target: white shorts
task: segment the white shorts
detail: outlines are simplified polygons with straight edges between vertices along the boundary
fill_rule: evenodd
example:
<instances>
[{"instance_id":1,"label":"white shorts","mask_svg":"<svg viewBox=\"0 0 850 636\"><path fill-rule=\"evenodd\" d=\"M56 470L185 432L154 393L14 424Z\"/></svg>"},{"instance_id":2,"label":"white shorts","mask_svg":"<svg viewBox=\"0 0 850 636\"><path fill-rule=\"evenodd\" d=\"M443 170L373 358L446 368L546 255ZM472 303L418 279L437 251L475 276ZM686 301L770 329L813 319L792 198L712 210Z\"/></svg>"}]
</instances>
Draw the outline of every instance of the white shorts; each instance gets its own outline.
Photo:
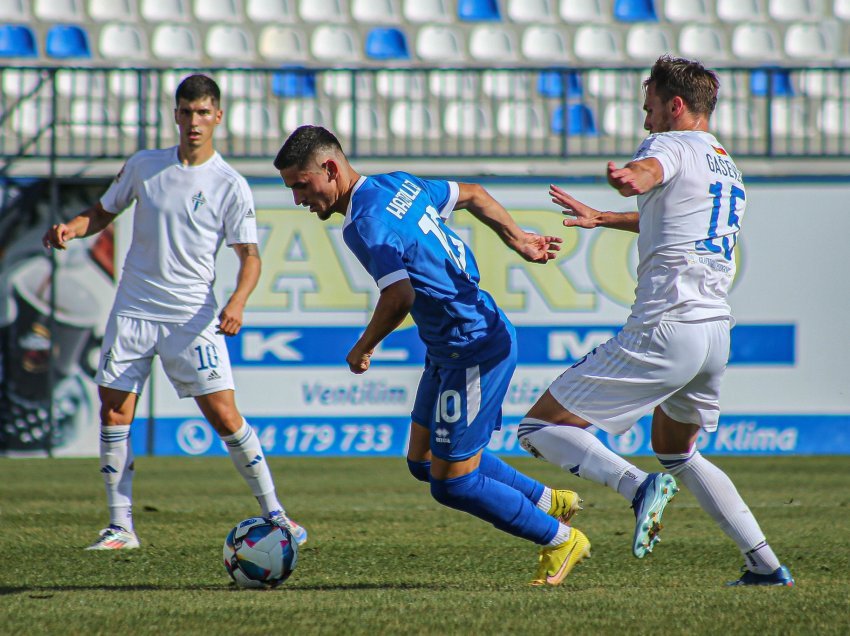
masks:
<instances>
[{"instance_id":1,"label":"white shorts","mask_svg":"<svg viewBox=\"0 0 850 636\"><path fill-rule=\"evenodd\" d=\"M708 432L716 430L720 413L719 393L729 354L729 319L698 322L663 321L656 326L642 330L624 330L577 362L552 383L549 390L555 399L569 411L609 433L617 435L626 432L641 417L651 412L658 404L673 420L697 425Z\"/></svg>"},{"instance_id":2,"label":"white shorts","mask_svg":"<svg viewBox=\"0 0 850 636\"><path fill-rule=\"evenodd\" d=\"M154 355L159 355L165 372L180 398L195 397L234 388L229 356L223 335L217 333L213 321L193 319L186 323L170 323L123 316L112 314L107 323L95 382L101 386L139 394L150 373Z\"/></svg>"}]
</instances>

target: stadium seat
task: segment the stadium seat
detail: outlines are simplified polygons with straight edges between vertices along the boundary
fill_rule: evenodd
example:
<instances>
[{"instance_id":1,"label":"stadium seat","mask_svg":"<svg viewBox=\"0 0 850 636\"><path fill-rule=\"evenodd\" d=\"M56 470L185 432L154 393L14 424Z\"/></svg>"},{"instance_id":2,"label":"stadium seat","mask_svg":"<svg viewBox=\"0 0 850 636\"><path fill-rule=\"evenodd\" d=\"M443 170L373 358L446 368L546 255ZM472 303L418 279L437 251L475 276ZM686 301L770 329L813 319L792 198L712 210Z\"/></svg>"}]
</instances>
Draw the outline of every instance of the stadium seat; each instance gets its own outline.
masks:
<instances>
[{"instance_id":1,"label":"stadium seat","mask_svg":"<svg viewBox=\"0 0 850 636\"><path fill-rule=\"evenodd\" d=\"M226 22L231 24L242 22L242 18L241 7L238 0L194 0L194 15L196 20L202 22Z\"/></svg>"},{"instance_id":2,"label":"stadium seat","mask_svg":"<svg viewBox=\"0 0 850 636\"><path fill-rule=\"evenodd\" d=\"M564 106L559 106L552 112L551 123L551 129L553 133L560 135L565 132L571 136L583 135L590 136L597 136L598 132L593 113L589 107L584 104L577 103L569 105L565 108Z\"/></svg>"},{"instance_id":3,"label":"stadium seat","mask_svg":"<svg viewBox=\"0 0 850 636\"><path fill-rule=\"evenodd\" d=\"M285 102L281 119L282 134L287 135L300 126L309 124L327 127L332 127L332 123L330 115L328 111L311 100L296 100L290 99Z\"/></svg>"},{"instance_id":4,"label":"stadium seat","mask_svg":"<svg viewBox=\"0 0 850 636\"><path fill-rule=\"evenodd\" d=\"M302 20L306 22L327 23L325 22L340 23L347 22L348 17L344 7L348 4L341 1L343 0L299 0L299 14Z\"/></svg>"},{"instance_id":5,"label":"stadium seat","mask_svg":"<svg viewBox=\"0 0 850 636\"><path fill-rule=\"evenodd\" d=\"M764 6L764 0L717 0L717 15L719 20L723 22L735 23L748 22L762 22L767 18Z\"/></svg>"},{"instance_id":6,"label":"stadium seat","mask_svg":"<svg viewBox=\"0 0 850 636\"><path fill-rule=\"evenodd\" d=\"M522 54L525 59L535 62L559 63L569 61L571 57L568 44L565 38L563 29L555 26L549 26L533 25L526 28L522 34L521 48Z\"/></svg>"},{"instance_id":7,"label":"stadium seat","mask_svg":"<svg viewBox=\"0 0 850 636\"><path fill-rule=\"evenodd\" d=\"M461 62L465 59L464 49L461 43L463 39L454 28L440 25L430 25L420 28L416 38L416 53L421 60L427 62L440 62L444 63Z\"/></svg>"},{"instance_id":8,"label":"stadium seat","mask_svg":"<svg viewBox=\"0 0 850 636\"><path fill-rule=\"evenodd\" d=\"M405 34L400 29L393 27L377 27L370 30L366 36L365 51L367 57L377 60L400 60L409 59L410 55Z\"/></svg>"},{"instance_id":9,"label":"stadium seat","mask_svg":"<svg viewBox=\"0 0 850 636\"><path fill-rule=\"evenodd\" d=\"M17 68L7 68L2 71L2 92L4 96L16 98L21 96L32 95L46 89L48 89L53 85L50 76L44 71L35 69Z\"/></svg>"},{"instance_id":10,"label":"stadium seat","mask_svg":"<svg viewBox=\"0 0 850 636\"><path fill-rule=\"evenodd\" d=\"M190 62L200 61L203 55L200 44L198 32L188 25L163 23L155 27L151 36L151 54L156 58L163 60L172 60Z\"/></svg>"},{"instance_id":11,"label":"stadium seat","mask_svg":"<svg viewBox=\"0 0 850 636\"><path fill-rule=\"evenodd\" d=\"M498 99L519 100L526 99L531 93L529 86L530 82L530 77L527 73L515 72L508 70L485 70L481 75L481 83L483 95Z\"/></svg>"},{"instance_id":12,"label":"stadium seat","mask_svg":"<svg viewBox=\"0 0 850 636\"><path fill-rule=\"evenodd\" d=\"M303 30L295 26L285 26L273 24L262 28L259 35L258 46L258 53L264 59L276 62L282 61L305 62L309 60L310 56L308 47Z\"/></svg>"},{"instance_id":13,"label":"stadium seat","mask_svg":"<svg viewBox=\"0 0 850 636\"><path fill-rule=\"evenodd\" d=\"M520 102L506 102L499 106L496 118L496 130L500 136L529 139L540 139L547 136L546 118L539 105Z\"/></svg>"},{"instance_id":14,"label":"stadium seat","mask_svg":"<svg viewBox=\"0 0 850 636\"><path fill-rule=\"evenodd\" d=\"M501 16L497 0L458 0L458 7L457 16L462 21L501 21Z\"/></svg>"},{"instance_id":15,"label":"stadium seat","mask_svg":"<svg viewBox=\"0 0 850 636\"><path fill-rule=\"evenodd\" d=\"M387 123L385 117L376 105L365 103L358 103L355 109L351 102L343 102L336 107L335 129L340 135L351 138L355 136L359 139L382 139L387 137Z\"/></svg>"},{"instance_id":16,"label":"stadium seat","mask_svg":"<svg viewBox=\"0 0 850 636\"><path fill-rule=\"evenodd\" d=\"M770 62L777 61L781 56L775 31L771 26L755 24L743 24L736 27L733 32L731 45L733 55L740 60L746 62Z\"/></svg>"},{"instance_id":17,"label":"stadium seat","mask_svg":"<svg viewBox=\"0 0 850 636\"><path fill-rule=\"evenodd\" d=\"M443 128L445 133L451 137L471 139L488 139L494 137L494 131L491 112L484 106L466 101L454 101L446 104L443 115Z\"/></svg>"},{"instance_id":18,"label":"stadium seat","mask_svg":"<svg viewBox=\"0 0 850 636\"><path fill-rule=\"evenodd\" d=\"M176 139L177 135L172 110L162 110L156 101L148 101L145 108L146 115L143 122L139 100L130 100L125 103L121 109L120 118L120 130L123 135L136 139L142 131L155 131L162 137L161 141L165 146Z\"/></svg>"},{"instance_id":19,"label":"stadium seat","mask_svg":"<svg viewBox=\"0 0 850 636\"><path fill-rule=\"evenodd\" d=\"M712 118L712 126L721 142L733 138L761 138L764 134L764 127L761 121L760 111L751 107L747 102L727 100L720 100Z\"/></svg>"},{"instance_id":20,"label":"stadium seat","mask_svg":"<svg viewBox=\"0 0 850 636\"><path fill-rule=\"evenodd\" d=\"M246 15L250 21L260 24L279 23L291 23L296 22L298 18L294 5L297 0L247 0L245 8Z\"/></svg>"},{"instance_id":21,"label":"stadium seat","mask_svg":"<svg viewBox=\"0 0 850 636\"><path fill-rule=\"evenodd\" d=\"M702 24L689 24L682 27L679 36L679 51L683 56L693 59L703 60L707 62L722 62L728 60L728 53L724 31L716 28L712 25Z\"/></svg>"},{"instance_id":22,"label":"stadium seat","mask_svg":"<svg viewBox=\"0 0 850 636\"><path fill-rule=\"evenodd\" d=\"M441 136L440 124L437 117L425 103L404 101L393 104L390 111L389 124L390 131L394 136L406 138L427 138L436 139Z\"/></svg>"},{"instance_id":23,"label":"stadium seat","mask_svg":"<svg viewBox=\"0 0 850 636\"><path fill-rule=\"evenodd\" d=\"M580 27L575 31L574 42L575 54L581 61L597 63L609 63L620 62L623 58L622 48L618 34L613 29L602 26L589 25Z\"/></svg>"},{"instance_id":24,"label":"stadium seat","mask_svg":"<svg viewBox=\"0 0 850 636\"><path fill-rule=\"evenodd\" d=\"M25 137L33 137L41 133L50 126L53 120L53 112L49 100L25 100L18 103L12 112L11 119L11 127L14 132Z\"/></svg>"},{"instance_id":25,"label":"stadium seat","mask_svg":"<svg viewBox=\"0 0 850 636\"><path fill-rule=\"evenodd\" d=\"M750 94L756 97L763 97L769 94L775 97L790 97L794 95L794 90L790 76L790 71L786 69L777 68L775 69L755 69L751 72L750 79Z\"/></svg>"},{"instance_id":26,"label":"stadium seat","mask_svg":"<svg viewBox=\"0 0 850 636\"><path fill-rule=\"evenodd\" d=\"M189 9L189 0L140 0L140 12L144 20L150 22L188 22L192 20L191 13Z\"/></svg>"},{"instance_id":27,"label":"stadium seat","mask_svg":"<svg viewBox=\"0 0 850 636\"><path fill-rule=\"evenodd\" d=\"M148 56L147 43L141 30L128 24L111 23L105 25L101 30L99 38L99 50L101 56L108 59L137 61L146 60Z\"/></svg>"},{"instance_id":28,"label":"stadium seat","mask_svg":"<svg viewBox=\"0 0 850 636\"><path fill-rule=\"evenodd\" d=\"M605 135L624 137L635 137L647 134L644 128L645 114L641 106L636 101L613 101L606 104L603 114L602 123L602 129Z\"/></svg>"},{"instance_id":29,"label":"stadium seat","mask_svg":"<svg viewBox=\"0 0 850 636\"><path fill-rule=\"evenodd\" d=\"M371 81L371 75L364 73L355 73L345 70L331 70L322 72L320 79L321 91L324 95L341 99L350 99L356 93L358 99L371 98L373 94L373 87Z\"/></svg>"},{"instance_id":30,"label":"stadium seat","mask_svg":"<svg viewBox=\"0 0 850 636\"><path fill-rule=\"evenodd\" d=\"M30 4L29 0L0 0L0 22L15 23L24 23L29 21L30 17Z\"/></svg>"},{"instance_id":31,"label":"stadium seat","mask_svg":"<svg viewBox=\"0 0 850 636\"><path fill-rule=\"evenodd\" d=\"M426 97L425 76L419 73L403 72L388 70L381 70L376 73L375 79L375 83L377 94L385 98L398 99L423 99Z\"/></svg>"},{"instance_id":32,"label":"stadium seat","mask_svg":"<svg viewBox=\"0 0 850 636\"><path fill-rule=\"evenodd\" d=\"M786 56L795 60L813 60L832 61L838 56L841 37L836 22L822 22L818 24L795 24L789 25L785 35L784 48Z\"/></svg>"},{"instance_id":33,"label":"stadium seat","mask_svg":"<svg viewBox=\"0 0 850 636\"><path fill-rule=\"evenodd\" d=\"M467 96L474 96L478 94L478 74L473 72L466 73L462 71L449 70L433 71L429 76L429 90L432 95L439 97L451 99L455 99Z\"/></svg>"},{"instance_id":34,"label":"stadium seat","mask_svg":"<svg viewBox=\"0 0 850 636\"><path fill-rule=\"evenodd\" d=\"M341 64L347 64L359 61L361 57L361 50L359 42L354 32L347 28L342 26L321 25L314 30L311 39L311 54L314 59L335 62Z\"/></svg>"},{"instance_id":35,"label":"stadium seat","mask_svg":"<svg viewBox=\"0 0 850 636\"><path fill-rule=\"evenodd\" d=\"M281 134L278 117L267 104L254 101L235 100L227 110L226 115L228 131L235 137L260 139L265 138L280 138Z\"/></svg>"},{"instance_id":36,"label":"stadium seat","mask_svg":"<svg viewBox=\"0 0 850 636\"><path fill-rule=\"evenodd\" d=\"M108 89L110 94L122 100L137 98L140 94L139 87L140 74L134 71L113 70L109 74L107 80ZM150 81L146 76L141 75L144 87L148 85Z\"/></svg>"},{"instance_id":37,"label":"stadium seat","mask_svg":"<svg viewBox=\"0 0 850 636\"><path fill-rule=\"evenodd\" d=\"M398 4L398 0L353 0L351 7L351 14L353 19L358 22L366 24L394 24L400 22L401 17Z\"/></svg>"},{"instance_id":38,"label":"stadium seat","mask_svg":"<svg viewBox=\"0 0 850 636\"><path fill-rule=\"evenodd\" d=\"M608 4L609 0L560 0L560 15L564 22L582 24L590 22L593 23L607 23L611 21L610 13L610 9Z\"/></svg>"},{"instance_id":39,"label":"stadium seat","mask_svg":"<svg viewBox=\"0 0 850 636\"><path fill-rule=\"evenodd\" d=\"M817 127L820 132L827 136L836 137L846 137L850 136L850 100L830 99L825 99L817 116Z\"/></svg>"},{"instance_id":40,"label":"stadium seat","mask_svg":"<svg viewBox=\"0 0 850 636\"><path fill-rule=\"evenodd\" d=\"M653 22L658 20L654 4L654 0L614 0L613 14L615 19L620 22Z\"/></svg>"},{"instance_id":41,"label":"stadium seat","mask_svg":"<svg viewBox=\"0 0 850 636\"><path fill-rule=\"evenodd\" d=\"M47 22L82 22L86 20L86 17L84 9L83 0L33 0L33 14L38 19Z\"/></svg>"},{"instance_id":42,"label":"stadium seat","mask_svg":"<svg viewBox=\"0 0 850 636\"><path fill-rule=\"evenodd\" d=\"M552 4L558 0L507 0L507 15L513 22L520 23L547 23L556 21L557 17L557 13Z\"/></svg>"},{"instance_id":43,"label":"stadium seat","mask_svg":"<svg viewBox=\"0 0 850 636\"><path fill-rule=\"evenodd\" d=\"M454 14L450 11L447 0L403 0L403 15L406 20L416 23L449 23L454 21Z\"/></svg>"},{"instance_id":44,"label":"stadium seat","mask_svg":"<svg viewBox=\"0 0 850 636\"><path fill-rule=\"evenodd\" d=\"M89 137L101 139L117 137L119 132L118 118L116 114L112 113L104 101L97 99L78 98L71 101L70 112L70 131L76 137Z\"/></svg>"},{"instance_id":45,"label":"stadium seat","mask_svg":"<svg viewBox=\"0 0 850 636\"><path fill-rule=\"evenodd\" d=\"M841 20L846 21L850 21L850 0L835 0L833 6L833 10L835 17Z\"/></svg>"},{"instance_id":46,"label":"stadium seat","mask_svg":"<svg viewBox=\"0 0 850 636\"><path fill-rule=\"evenodd\" d=\"M805 21L811 22L820 21L823 17L824 8L821 0L769 0L768 11L769 16L774 20L782 22Z\"/></svg>"},{"instance_id":47,"label":"stadium seat","mask_svg":"<svg viewBox=\"0 0 850 636\"><path fill-rule=\"evenodd\" d=\"M108 83L105 73L92 73L81 70L63 68L56 71L56 90L58 95L67 98L90 98L100 100L104 99L108 93Z\"/></svg>"},{"instance_id":48,"label":"stadium seat","mask_svg":"<svg viewBox=\"0 0 850 636\"><path fill-rule=\"evenodd\" d=\"M512 32L508 29L501 26L480 25L473 28L469 37L469 55L476 60L498 63L514 62L517 58L517 51Z\"/></svg>"},{"instance_id":49,"label":"stadium seat","mask_svg":"<svg viewBox=\"0 0 850 636\"><path fill-rule=\"evenodd\" d=\"M626 53L628 57L636 61L654 61L661 55L672 51L671 37L663 25L639 23L630 27L626 37Z\"/></svg>"},{"instance_id":50,"label":"stadium seat","mask_svg":"<svg viewBox=\"0 0 850 636\"><path fill-rule=\"evenodd\" d=\"M543 97L550 98L561 98L565 96L569 99L582 97L583 91L581 77L578 73L559 70L542 70L538 76L537 89L538 93Z\"/></svg>"},{"instance_id":51,"label":"stadium seat","mask_svg":"<svg viewBox=\"0 0 850 636\"><path fill-rule=\"evenodd\" d=\"M45 40L45 52L48 57L56 59L83 58L87 59L92 57L87 32L81 27L74 25L55 25L48 30Z\"/></svg>"},{"instance_id":52,"label":"stadium seat","mask_svg":"<svg viewBox=\"0 0 850 636\"><path fill-rule=\"evenodd\" d=\"M89 0L88 7L88 13L91 19L97 22L115 21L122 22L134 22L137 18L135 0Z\"/></svg>"},{"instance_id":53,"label":"stadium seat","mask_svg":"<svg viewBox=\"0 0 850 636\"><path fill-rule=\"evenodd\" d=\"M776 100L771 103L771 133L774 138L802 138L808 136L811 132L806 123L806 114L803 103L787 100Z\"/></svg>"},{"instance_id":54,"label":"stadium seat","mask_svg":"<svg viewBox=\"0 0 850 636\"><path fill-rule=\"evenodd\" d=\"M38 52L36 42L35 34L29 27L22 25L18 25L0 24L0 58L19 58L38 57Z\"/></svg>"},{"instance_id":55,"label":"stadium seat","mask_svg":"<svg viewBox=\"0 0 850 636\"><path fill-rule=\"evenodd\" d=\"M264 100L267 96L267 80L264 74L249 71L233 70L224 70L216 73L215 78L224 96L228 99Z\"/></svg>"},{"instance_id":56,"label":"stadium seat","mask_svg":"<svg viewBox=\"0 0 850 636\"><path fill-rule=\"evenodd\" d=\"M676 23L686 23L690 22L706 24L711 22L713 19L708 7L707 0L679 0L671 1L669 0L664 3L664 16L668 21Z\"/></svg>"},{"instance_id":57,"label":"stadium seat","mask_svg":"<svg viewBox=\"0 0 850 636\"><path fill-rule=\"evenodd\" d=\"M293 67L291 68L285 68L275 72L272 77L272 90L273 94L279 97L290 98L314 98L316 95L316 80L315 71L301 67Z\"/></svg>"},{"instance_id":58,"label":"stadium seat","mask_svg":"<svg viewBox=\"0 0 850 636\"><path fill-rule=\"evenodd\" d=\"M592 69L586 72L585 81L588 93L594 97L628 99L640 99L640 93L634 73L625 73L617 71L600 69Z\"/></svg>"},{"instance_id":59,"label":"stadium seat","mask_svg":"<svg viewBox=\"0 0 850 636\"><path fill-rule=\"evenodd\" d=\"M248 62L254 60L254 50L250 35L247 31L235 26L224 24L216 24L207 31L205 42L205 52L211 59L225 61L230 63Z\"/></svg>"},{"instance_id":60,"label":"stadium seat","mask_svg":"<svg viewBox=\"0 0 850 636\"><path fill-rule=\"evenodd\" d=\"M825 97L830 98L839 97L843 94L850 96L850 74L842 74L838 71L825 70L819 69L808 69L800 72L798 76L798 85L801 93L807 96L816 98ZM842 77L844 77L845 91L842 90Z\"/></svg>"}]
</instances>

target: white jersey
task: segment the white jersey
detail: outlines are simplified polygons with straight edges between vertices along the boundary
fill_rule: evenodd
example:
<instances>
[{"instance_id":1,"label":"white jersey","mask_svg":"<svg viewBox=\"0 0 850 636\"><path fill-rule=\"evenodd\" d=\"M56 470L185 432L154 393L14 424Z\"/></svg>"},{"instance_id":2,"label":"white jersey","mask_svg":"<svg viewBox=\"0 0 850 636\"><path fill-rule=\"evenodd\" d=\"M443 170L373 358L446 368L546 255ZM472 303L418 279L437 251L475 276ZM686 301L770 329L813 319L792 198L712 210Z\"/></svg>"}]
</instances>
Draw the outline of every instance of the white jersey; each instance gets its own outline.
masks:
<instances>
[{"instance_id":1,"label":"white jersey","mask_svg":"<svg viewBox=\"0 0 850 636\"><path fill-rule=\"evenodd\" d=\"M216 253L224 240L228 245L257 243L256 221L252 194L245 179L222 159L218 153L201 165L185 166L179 161L176 147L165 149L140 151L132 156L101 199L105 211L118 214L136 201L132 241L124 266L113 309L117 315L167 322L184 322L199 315L213 317L217 311L213 289Z\"/></svg>"},{"instance_id":2,"label":"white jersey","mask_svg":"<svg viewBox=\"0 0 850 636\"><path fill-rule=\"evenodd\" d=\"M639 226L636 300L626 326L633 327L658 324L662 319L688 322L730 316L727 294L735 273L735 246L746 204L742 175L727 152L711 133L698 131L677 131L650 135L639 148L633 160L656 158L663 168L663 183L647 193L638 196Z\"/></svg>"}]
</instances>

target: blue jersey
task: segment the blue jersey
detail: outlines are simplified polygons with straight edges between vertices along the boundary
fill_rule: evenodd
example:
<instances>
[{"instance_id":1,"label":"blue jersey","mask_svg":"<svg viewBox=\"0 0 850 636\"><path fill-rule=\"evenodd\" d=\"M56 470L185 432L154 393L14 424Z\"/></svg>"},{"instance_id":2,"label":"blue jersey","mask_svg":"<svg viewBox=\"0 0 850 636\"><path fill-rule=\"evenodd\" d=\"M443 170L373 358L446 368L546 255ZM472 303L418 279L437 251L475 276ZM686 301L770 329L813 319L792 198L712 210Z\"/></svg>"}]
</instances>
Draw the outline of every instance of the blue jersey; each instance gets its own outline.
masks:
<instances>
[{"instance_id":1,"label":"blue jersey","mask_svg":"<svg viewBox=\"0 0 850 636\"><path fill-rule=\"evenodd\" d=\"M360 178L353 190L343 228L344 241L382 289L407 277L415 291L415 300L411 312L431 361L446 366L462 367L505 354L510 348L514 330L491 296L479 287L480 274L472 251L444 222L453 210L458 196L457 182L424 180L403 171Z\"/></svg>"}]
</instances>

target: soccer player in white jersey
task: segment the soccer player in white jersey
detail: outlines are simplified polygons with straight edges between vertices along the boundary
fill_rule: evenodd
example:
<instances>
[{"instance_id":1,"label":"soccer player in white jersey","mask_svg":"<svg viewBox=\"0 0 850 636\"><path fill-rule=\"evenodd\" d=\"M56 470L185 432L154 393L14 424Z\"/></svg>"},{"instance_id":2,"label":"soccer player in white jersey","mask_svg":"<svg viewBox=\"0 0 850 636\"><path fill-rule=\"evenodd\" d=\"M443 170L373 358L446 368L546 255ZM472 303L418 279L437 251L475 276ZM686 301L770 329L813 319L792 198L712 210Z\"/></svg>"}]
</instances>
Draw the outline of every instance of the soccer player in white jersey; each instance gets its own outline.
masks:
<instances>
[{"instance_id":1,"label":"soccer player in white jersey","mask_svg":"<svg viewBox=\"0 0 850 636\"><path fill-rule=\"evenodd\" d=\"M175 120L179 130L179 146L164 149L139 151L129 159L99 202L67 223L53 226L43 237L44 246L63 249L69 240L99 233L135 201L133 237L104 336L101 362L96 376L101 404L100 470L105 481L110 521L90 550L138 549L139 541L133 526L131 490L135 466L129 434L140 392L149 375L154 355L159 355L166 374L181 398L193 397L208 421L225 442L232 460L259 503L263 515L290 529L298 543L306 541L306 531L287 517L277 497L272 477L257 435L237 409L229 359L224 337L237 334L241 327L245 305L258 280L261 266L252 194L246 181L214 150L213 135L222 118L219 88L211 78L194 74L183 80L176 90ZM223 241L234 249L240 263L236 287L223 309L218 313L212 288L215 277L215 257Z\"/></svg>"},{"instance_id":2,"label":"soccer player in white jersey","mask_svg":"<svg viewBox=\"0 0 850 636\"><path fill-rule=\"evenodd\" d=\"M587 228L610 227L639 233L636 299L627 322L617 336L589 353L556 379L523 419L518 434L525 449L579 476L610 487L632 503L636 517L632 551L639 559L651 550L658 539L662 511L677 490L676 478L689 488L703 508L742 551L746 563L743 575L731 585L794 585L789 569L781 565L751 512L727 475L701 455L695 445L699 431L715 432L719 417L719 389L728 358L732 319L726 295L735 273L735 244L745 210L746 194L739 169L719 141L708 130L719 86L716 75L697 62L664 56L657 60L645 82L645 128L651 133L624 168L608 162L606 179L623 197L637 196L638 213L601 212L582 203L554 185L550 196L570 217L563 225ZM622 434L648 412L653 412L651 442L658 459L668 472L647 474L611 451L586 428L592 424L611 434Z\"/></svg>"}]
</instances>

